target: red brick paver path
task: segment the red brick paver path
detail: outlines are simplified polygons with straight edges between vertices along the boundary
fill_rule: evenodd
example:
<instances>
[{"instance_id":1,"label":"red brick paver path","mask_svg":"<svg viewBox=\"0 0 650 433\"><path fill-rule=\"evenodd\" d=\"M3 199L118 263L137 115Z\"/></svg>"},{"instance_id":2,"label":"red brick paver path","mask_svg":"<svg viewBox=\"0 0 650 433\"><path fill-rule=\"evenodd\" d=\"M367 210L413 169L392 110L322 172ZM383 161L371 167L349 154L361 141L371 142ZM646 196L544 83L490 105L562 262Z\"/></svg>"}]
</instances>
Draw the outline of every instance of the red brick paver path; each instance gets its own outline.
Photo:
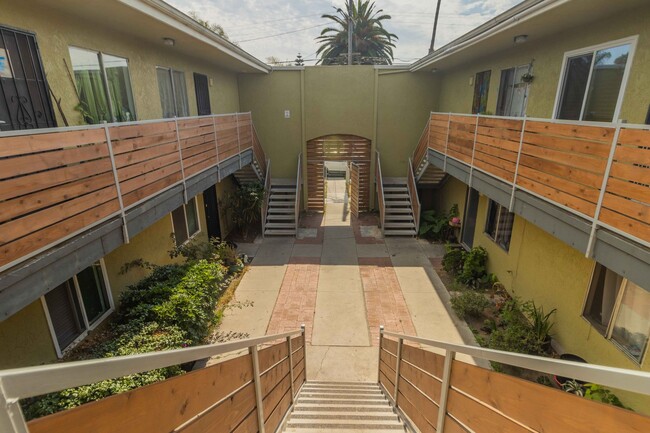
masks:
<instances>
[{"instance_id":1,"label":"red brick paver path","mask_svg":"<svg viewBox=\"0 0 650 433\"><path fill-rule=\"evenodd\" d=\"M415 329L400 286L390 258L359 258L358 260L366 305L368 325L370 330L372 344L377 346L379 334L379 326L384 325L386 330L409 335L416 335Z\"/></svg>"},{"instance_id":2,"label":"red brick paver path","mask_svg":"<svg viewBox=\"0 0 650 433\"><path fill-rule=\"evenodd\" d=\"M317 290L320 266L320 257L292 257L287 267L286 271L267 331L267 335L292 331L304 324L306 325L306 342L311 342L316 303Z\"/></svg>"}]
</instances>

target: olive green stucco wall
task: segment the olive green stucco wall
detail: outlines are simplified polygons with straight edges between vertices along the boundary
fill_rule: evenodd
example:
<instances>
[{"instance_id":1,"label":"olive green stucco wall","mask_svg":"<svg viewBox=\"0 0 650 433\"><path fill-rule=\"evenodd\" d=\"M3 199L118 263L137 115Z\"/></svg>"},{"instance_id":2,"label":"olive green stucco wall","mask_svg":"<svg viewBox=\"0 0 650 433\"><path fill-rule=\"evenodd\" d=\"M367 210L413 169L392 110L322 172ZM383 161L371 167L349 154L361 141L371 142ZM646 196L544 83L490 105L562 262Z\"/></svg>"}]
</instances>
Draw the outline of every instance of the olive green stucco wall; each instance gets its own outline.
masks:
<instances>
[{"instance_id":1,"label":"olive green stucco wall","mask_svg":"<svg viewBox=\"0 0 650 433\"><path fill-rule=\"evenodd\" d=\"M189 108L191 116L197 114L196 98L194 89L193 72L207 75L214 83L210 88L211 109L213 113L235 112L239 110L239 101L237 81L237 74L220 68L209 62L184 55L181 47L169 47L162 44L156 45L122 34L114 28L108 28L99 23L51 10L44 6L39 6L39 13L34 13L33 5L19 2L12 2L11 7L3 7L0 17L0 25L6 25L35 33L49 84L57 98L62 98L62 106L69 123L73 125L81 123L81 118L74 108L78 103L74 86L66 69L65 61L71 73L72 66L68 49L72 46L103 52L128 59L137 119L154 119L162 117L162 112L155 66L170 67L185 73ZM59 126L64 126L58 111L54 106Z\"/></svg>"},{"instance_id":2,"label":"olive green stucco wall","mask_svg":"<svg viewBox=\"0 0 650 433\"><path fill-rule=\"evenodd\" d=\"M551 38L536 40L534 34L529 36L529 41L503 52L469 62L455 69L440 71L441 79L441 87L437 110L443 112L454 112L467 113L471 112L474 85L469 83L476 73L487 70L492 70L489 89L487 110L494 114L496 110L501 70L533 62L532 72L534 79L529 88L527 111L528 117L552 118L555 101L565 52L576 50L632 36L639 35L637 50L634 56L629 81L626 89L620 118L632 123L643 123L650 103L650 77L647 66L650 62L650 8L644 7L612 16L602 21L558 33Z\"/></svg>"},{"instance_id":3,"label":"olive green stucco wall","mask_svg":"<svg viewBox=\"0 0 650 433\"><path fill-rule=\"evenodd\" d=\"M523 301L532 300L547 312L556 307L554 334L553 338L565 352L577 354L592 363L646 371L650 371L650 362L646 359L643 365L636 364L612 343L606 339L582 317L582 309L594 267L594 261L585 258L583 254L519 216L515 217L509 251L505 251L484 233L489 198L481 194L478 207L474 237L474 246L482 246L488 251L488 271L494 273L512 295L520 297ZM458 203L461 208L461 218L465 220L464 209L466 184L452 177L441 190L428 193L436 195L437 210L447 210L452 203ZM650 405L650 398L617 391L625 404L642 411Z\"/></svg>"},{"instance_id":4,"label":"olive green stucco wall","mask_svg":"<svg viewBox=\"0 0 650 433\"><path fill-rule=\"evenodd\" d=\"M385 176L406 176L406 163L416 145L424 126L429 112L433 110L438 91L437 78L429 74L415 74L404 71L377 69L372 66L331 66L327 67L307 67L301 70L277 70L268 75L241 75L239 79L242 111L251 111L265 151L272 161L272 176L277 177L293 177L296 173L296 160L299 152L305 151L305 141L330 134L348 134L360 136L372 140L374 149L380 150L382 157L382 169ZM284 110L291 110L291 119L284 118Z\"/></svg>"}]
</instances>

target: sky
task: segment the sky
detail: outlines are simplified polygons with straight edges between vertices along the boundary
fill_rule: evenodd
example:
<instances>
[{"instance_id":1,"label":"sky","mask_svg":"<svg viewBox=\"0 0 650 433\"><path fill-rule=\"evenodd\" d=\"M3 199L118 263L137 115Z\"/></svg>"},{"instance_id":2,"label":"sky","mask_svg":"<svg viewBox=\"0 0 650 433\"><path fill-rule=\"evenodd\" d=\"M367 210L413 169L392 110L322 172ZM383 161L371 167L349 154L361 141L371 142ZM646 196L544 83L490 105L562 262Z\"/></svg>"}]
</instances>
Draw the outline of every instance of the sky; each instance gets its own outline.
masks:
<instances>
[{"instance_id":1,"label":"sky","mask_svg":"<svg viewBox=\"0 0 650 433\"><path fill-rule=\"evenodd\" d=\"M293 61L300 52L307 65L315 64L318 44L315 40L323 28L333 22L320 17L323 13L336 14L335 8L344 7L346 0L165 0L183 12L196 11L201 18L221 25L231 41L237 42L240 47L261 60L265 61L272 56L281 61ZM399 37L394 52L394 63L410 63L428 54L437 0L375 0L377 9L382 9L393 18L384 22L385 28ZM521 2L523 0L442 0L441 8L435 47L438 48Z\"/></svg>"}]
</instances>

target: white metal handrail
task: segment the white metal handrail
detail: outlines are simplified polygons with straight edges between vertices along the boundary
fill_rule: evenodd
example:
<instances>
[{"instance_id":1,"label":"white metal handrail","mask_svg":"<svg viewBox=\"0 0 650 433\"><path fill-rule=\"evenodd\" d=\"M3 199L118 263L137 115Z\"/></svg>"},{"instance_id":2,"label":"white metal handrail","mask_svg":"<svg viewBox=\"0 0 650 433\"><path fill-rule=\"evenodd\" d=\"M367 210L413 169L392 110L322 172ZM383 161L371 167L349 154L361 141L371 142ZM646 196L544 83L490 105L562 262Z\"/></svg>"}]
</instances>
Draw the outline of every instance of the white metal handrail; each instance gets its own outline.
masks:
<instances>
[{"instance_id":1,"label":"white metal handrail","mask_svg":"<svg viewBox=\"0 0 650 433\"><path fill-rule=\"evenodd\" d=\"M297 170L296 181L296 186L295 207L294 209L295 225L296 238L298 235L299 224L300 208L301 196L302 174L302 152L298 156Z\"/></svg>"},{"instance_id":2,"label":"white metal handrail","mask_svg":"<svg viewBox=\"0 0 650 433\"><path fill-rule=\"evenodd\" d=\"M408 176L407 183L411 204L412 209L414 214L413 217L414 217L416 236L419 232L419 230L421 207L421 203L417 191L417 186L412 164L411 158L409 158L408 165Z\"/></svg>"},{"instance_id":3,"label":"white metal handrail","mask_svg":"<svg viewBox=\"0 0 650 433\"><path fill-rule=\"evenodd\" d=\"M267 158L266 165L266 169L264 187L264 198L263 205L261 211L261 215L262 237L264 237L266 222L267 214L269 206L269 202L271 193L271 160Z\"/></svg>"},{"instance_id":4,"label":"white metal handrail","mask_svg":"<svg viewBox=\"0 0 650 433\"><path fill-rule=\"evenodd\" d=\"M305 328L303 324L299 330L262 337L174 350L133 355L22 368L0 371L0 432L28 432L19 403L19 399L37 396L65 389L144 372L247 349L255 355L259 345L282 340L289 340L293 336L305 334Z\"/></svg>"},{"instance_id":5,"label":"white metal handrail","mask_svg":"<svg viewBox=\"0 0 650 433\"><path fill-rule=\"evenodd\" d=\"M478 358L510 365L536 371L565 377L569 377L588 382L646 395L650 395L650 372L645 372L621 368L575 362L537 356L508 352L485 348L444 342L433 340L386 331L380 326L380 335L409 341L446 350L448 354L461 353Z\"/></svg>"},{"instance_id":6,"label":"white metal handrail","mask_svg":"<svg viewBox=\"0 0 650 433\"><path fill-rule=\"evenodd\" d=\"M376 173L375 180L377 192L379 203L378 202L379 207L380 215L379 221L382 233L384 233L385 205L385 201L383 187L383 179L381 171L380 159L380 155L378 151L376 151L376 168L375 166Z\"/></svg>"}]
</instances>

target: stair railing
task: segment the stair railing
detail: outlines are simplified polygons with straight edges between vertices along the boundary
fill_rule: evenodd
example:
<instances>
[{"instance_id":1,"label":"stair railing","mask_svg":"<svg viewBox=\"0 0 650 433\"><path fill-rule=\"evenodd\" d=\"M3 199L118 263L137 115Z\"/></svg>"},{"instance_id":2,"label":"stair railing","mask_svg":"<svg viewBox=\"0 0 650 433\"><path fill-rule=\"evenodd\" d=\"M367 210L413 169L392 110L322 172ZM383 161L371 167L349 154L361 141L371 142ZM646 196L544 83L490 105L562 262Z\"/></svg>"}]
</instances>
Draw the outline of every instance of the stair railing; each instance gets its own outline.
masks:
<instances>
[{"instance_id":1,"label":"stair railing","mask_svg":"<svg viewBox=\"0 0 650 433\"><path fill-rule=\"evenodd\" d=\"M417 145L413 152L412 157L411 155L412 162L411 162L414 173L417 179L419 178L428 164L426 160L427 153L429 145L429 137L430 121L428 121L421 135Z\"/></svg>"},{"instance_id":2,"label":"stair railing","mask_svg":"<svg viewBox=\"0 0 650 433\"><path fill-rule=\"evenodd\" d=\"M382 325L380 329L378 382L392 404L407 422L421 431L451 432L464 431L504 431L508 430L585 432L602 431L650 431L650 417L613 406L604 404L520 378L503 374L455 359L458 354L553 375L558 379L572 378L587 383L628 391L646 396L650 395L650 373L625 369L567 361L432 340L385 331ZM444 351L444 355L433 352L430 347Z\"/></svg>"},{"instance_id":3,"label":"stair railing","mask_svg":"<svg viewBox=\"0 0 650 433\"><path fill-rule=\"evenodd\" d=\"M295 232L296 238L298 235L299 225L300 209L303 173L302 172L302 152L298 156L296 183L295 211Z\"/></svg>"},{"instance_id":4,"label":"stair railing","mask_svg":"<svg viewBox=\"0 0 650 433\"><path fill-rule=\"evenodd\" d=\"M269 202L271 194L271 160L267 158L266 164L266 168L264 188L264 198L261 213L262 236L264 237L265 231L267 214L269 206Z\"/></svg>"},{"instance_id":5,"label":"stair railing","mask_svg":"<svg viewBox=\"0 0 650 433\"><path fill-rule=\"evenodd\" d=\"M210 426L223 425L226 416L231 427L222 430L231 432L243 425L262 433L276 431L292 408L295 397L306 380L305 359L305 325L299 330L262 337L182 349L84 361L70 362L0 371L0 431L4 433L34 433L60 431L72 433L108 431L151 431L155 424L155 430L182 432L208 431ZM19 400L76 387L227 354L238 355L225 361L94 402L30 421L26 424Z\"/></svg>"},{"instance_id":6,"label":"stair railing","mask_svg":"<svg viewBox=\"0 0 650 433\"><path fill-rule=\"evenodd\" d=\"M419 232L421 206L417 190L417 186L412 163L411 159L409 157L408 166L407 185L414 219L416 236Z\"/></svg>"},{"instance_id":7,"label":"stair railing","mask_svg":"<svg viewBox=\"0 0 650 433\"><path fill-rule=\"evenodd\" d=\"M384 234L385 214L385 201L383 185L383 181L380 162L380 154L376 150L375 181L377 191L379 214L379 224L381 229L382 235Z\"/></svg>"},{"instance_id":8,"label":"stair railing","mask_svg":"<svg viewBox=\"0 0 650 433\"><path fill-rule=\"evenodd\" d=\"M265 174L267 169L267 160L266 155L260 141L255 125L251 122L252 145L253 151L253 155L258 166L260 167L261 175Z\"/></svg>"}]
</instances>

